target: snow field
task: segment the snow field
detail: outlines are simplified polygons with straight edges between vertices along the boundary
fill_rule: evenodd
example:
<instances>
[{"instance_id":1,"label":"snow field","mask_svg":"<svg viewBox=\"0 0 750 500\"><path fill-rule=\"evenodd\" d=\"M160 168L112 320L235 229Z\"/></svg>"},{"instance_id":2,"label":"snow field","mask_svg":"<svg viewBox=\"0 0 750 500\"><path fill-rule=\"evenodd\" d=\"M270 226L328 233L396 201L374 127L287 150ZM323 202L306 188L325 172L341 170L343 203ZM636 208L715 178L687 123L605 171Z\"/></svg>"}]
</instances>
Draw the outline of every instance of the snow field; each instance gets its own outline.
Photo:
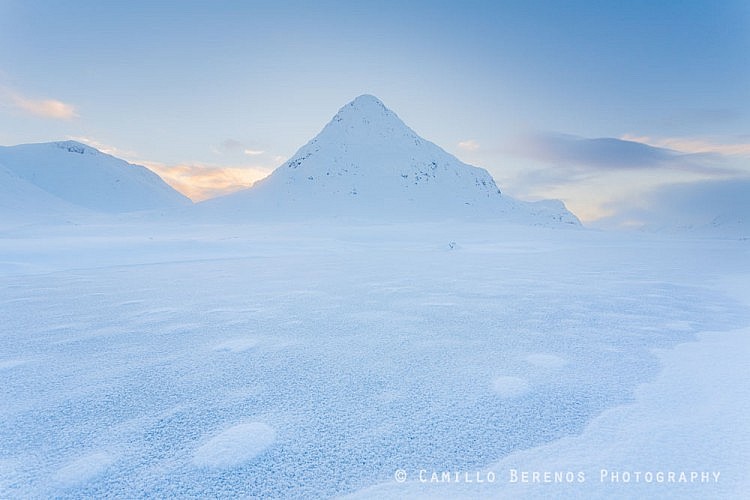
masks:
<instances>
[{"instance_id":1,"label":"snow field","mask_svg":"<svg viewBox=\"0 0 750 500\"><path fill-rule=\"evenodd\" d=\"M47 240L51 244L0 276L0 305L4 318L0 336L0 497L165 496L192 497L326 497L350 493L393 480L394 470L480 470L515 454L580 434L603 412L637 400L636 388L659 377L660 363L653 349L669 349L705 330L730 330L748 323L747 307L735 300L717 280L747 266L744 242L659 240L597 233L560 231L485 225L353 226L227 226L211 230L154 226L152 241L147 228L120 226L69 230L93 232L68 255L54 244L66 231L52 236L44 229L13 235L6 261L19 262L22 249ZM120 234L125 245L112 244L108 234ZM445 251L451 240L460 244L457 250ZM601 448L596 441L586 441L589 450Z\"/></svg>"}]
</instances>

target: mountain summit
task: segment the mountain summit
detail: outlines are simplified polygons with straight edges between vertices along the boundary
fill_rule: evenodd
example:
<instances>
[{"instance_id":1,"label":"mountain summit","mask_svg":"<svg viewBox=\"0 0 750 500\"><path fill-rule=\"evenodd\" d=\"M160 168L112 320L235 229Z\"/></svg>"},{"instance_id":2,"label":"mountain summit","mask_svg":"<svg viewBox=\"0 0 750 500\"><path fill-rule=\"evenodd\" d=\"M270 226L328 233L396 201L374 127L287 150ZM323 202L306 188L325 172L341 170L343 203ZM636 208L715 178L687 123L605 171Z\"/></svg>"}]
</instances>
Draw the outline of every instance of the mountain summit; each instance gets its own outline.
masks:
<instances>
[{"instance_id":1,"label":"mountain summit","mask_svg":"<svg viewBox=\"0 0 750 500\"><path fill-rule=\"evenodd\" d=\"M292 217L331 216L376 218L405 218L502 217L507 219L532 218L537 222L565 222L578 225L578 220L558 202L525 203L503 196L487 170L465 164L436 145L420 137L378 99L370 95L362 95L340 109L322 131L268 177L246 190L204 202L203 206L216 210L270 216Z\"/></svg>"}]
</instances>

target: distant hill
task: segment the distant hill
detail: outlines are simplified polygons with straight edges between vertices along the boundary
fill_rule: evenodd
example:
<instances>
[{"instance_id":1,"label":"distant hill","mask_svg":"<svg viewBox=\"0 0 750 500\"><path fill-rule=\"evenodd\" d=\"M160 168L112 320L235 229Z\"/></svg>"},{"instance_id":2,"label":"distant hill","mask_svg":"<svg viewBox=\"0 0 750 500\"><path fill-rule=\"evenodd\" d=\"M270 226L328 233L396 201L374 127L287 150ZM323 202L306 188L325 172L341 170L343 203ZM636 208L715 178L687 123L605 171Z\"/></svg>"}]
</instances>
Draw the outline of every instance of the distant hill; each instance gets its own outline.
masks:
<instances>
[{"instance_id":1,"label":"distant hill","mask_svg":"<svg viewBox=\"0 0 750 500\"><path fill-rule=\"evenodd\" d=\"M142 166L132 164L75 141L59 142L0 147L0 163L4 168L0 173L5 181L0 188L0 195L9 202L0 202L0 210L33 210L37 212L57 212L75 208L106 213L118 213L157 209L175 208L190 205L191 201L168 185L156 174Z\"/></svg>"}]
</instances>

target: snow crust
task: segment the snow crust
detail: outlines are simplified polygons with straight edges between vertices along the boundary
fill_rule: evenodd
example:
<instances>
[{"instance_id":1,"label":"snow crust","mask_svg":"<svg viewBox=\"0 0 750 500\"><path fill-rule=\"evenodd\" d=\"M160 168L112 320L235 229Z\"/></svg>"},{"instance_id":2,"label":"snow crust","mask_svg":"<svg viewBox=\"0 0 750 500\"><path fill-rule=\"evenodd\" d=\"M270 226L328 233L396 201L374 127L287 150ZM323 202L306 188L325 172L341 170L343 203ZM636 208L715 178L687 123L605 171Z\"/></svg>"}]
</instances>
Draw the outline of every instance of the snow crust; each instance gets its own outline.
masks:
<instances>
[{"instance_id":1,"label":"snow crust","mask_svg":"<svg viewBox=\"0 0 750 500\"><path fill-rule=\"evenodd\" d=\"M716 498L744 498L750 486L746 466L750 458L750 432L746 423L749 405L750 381L741 373L750 355L750 328L727 332L709 332L700 334L697 340L657 353L664 368L654 381L644 384L637 389L633 403L609 409L594 419L580 435L561 439L546 445L513 453L502 460L482 469L483 484L463 482L432 484L420 482L415 476L410 483L399 484L394 481L363 489L347 498L462 498L533 499L562 498L667 498L693 499ZM584 473L585 481L543 481L543 473ZM496 479L492 485L485 480L490 471ZM520 480L522 471L527 473L527 481ZM535 471L541 479L532 480ZM674 474L674 480L669 482L669 473Z\"/></svg>"},{"instance_id":2,"label":"snow crust","mask_svg":"<svg viewBox=\"0 0 750 500\"><path fill-rule=\"evenodd\" d=\"M733 498L746 491L747 426L748 285L747 241L614 234L483 223L189 225L152 219L115 218L83 225L32 225L0 231L0 485L1 498L94 497L281 497L316 498L350 494L367 498L588 497ZM705 469L722 473L719 483L696 485L598 484L599 469ZM510 484L510 469L547 470L586 470L585 484ZM420 470L497 472L496 484L422 484L416 479ZM394 473L403 468L407 482L396 483Z\"/></svg>"}]
</instances>

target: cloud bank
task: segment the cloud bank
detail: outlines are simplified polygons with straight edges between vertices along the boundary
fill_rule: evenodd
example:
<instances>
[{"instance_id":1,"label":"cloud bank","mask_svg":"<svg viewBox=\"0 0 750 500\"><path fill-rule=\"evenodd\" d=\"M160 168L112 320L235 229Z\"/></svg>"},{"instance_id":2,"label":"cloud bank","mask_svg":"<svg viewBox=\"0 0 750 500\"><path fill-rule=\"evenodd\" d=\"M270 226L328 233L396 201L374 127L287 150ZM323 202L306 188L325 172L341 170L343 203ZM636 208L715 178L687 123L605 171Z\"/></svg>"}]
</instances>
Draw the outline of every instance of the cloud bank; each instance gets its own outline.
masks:
<instances>
[{"instance_id":1,"label":"cloud bank","mask_svg":"<svg viewBox=\"0 0 750 500\"><path fill-rule=\"evenodd\" d=\"M584 220L602 227L687 226L694 227L712 224L715 219L738 220L747 218L747 202L750 198L750 141L737 136L735 142L717 142L704 138L654 138L627 134L621 138L588 138L566 134L536 132L517 136L505 150L512 155L532 161L528 167L519 171L513 179L514 186L528 197L560 197Z\"/></svg>"},{"instance_id":2,"label":"cloud bank","mask_svg":"<svg viewBox=\"0 0 750 500\"><path fill-rule=\"evenodd\" d=\"M688 153L712 153L724 156L743 156L750 157L750 143L746 137L744 142L717 142L710 140L698 138L682 138L678 137L666 138L653 138L646 136L638 136L627 134L622 137L623 140L635 141L659 147L664 147L673 149Z\"/></svg>"},{"instance_id":3,"label":"cloud bank","mask_svg":"<svg viewBox=\"0 0 750 500\"><path fill-rule=\"evenodd\" d=\"M687 153L663 147L658 147L634 140L611 138L586 138L566 134L537 132L519 136L510 144L509 151L516 155L559 166L569 166L593 169L641 169L670 168L690 170L705 170L705 164L715 162L720 159L716 153L708 151L704 152Z\"/></svg>"}]
</instances>

